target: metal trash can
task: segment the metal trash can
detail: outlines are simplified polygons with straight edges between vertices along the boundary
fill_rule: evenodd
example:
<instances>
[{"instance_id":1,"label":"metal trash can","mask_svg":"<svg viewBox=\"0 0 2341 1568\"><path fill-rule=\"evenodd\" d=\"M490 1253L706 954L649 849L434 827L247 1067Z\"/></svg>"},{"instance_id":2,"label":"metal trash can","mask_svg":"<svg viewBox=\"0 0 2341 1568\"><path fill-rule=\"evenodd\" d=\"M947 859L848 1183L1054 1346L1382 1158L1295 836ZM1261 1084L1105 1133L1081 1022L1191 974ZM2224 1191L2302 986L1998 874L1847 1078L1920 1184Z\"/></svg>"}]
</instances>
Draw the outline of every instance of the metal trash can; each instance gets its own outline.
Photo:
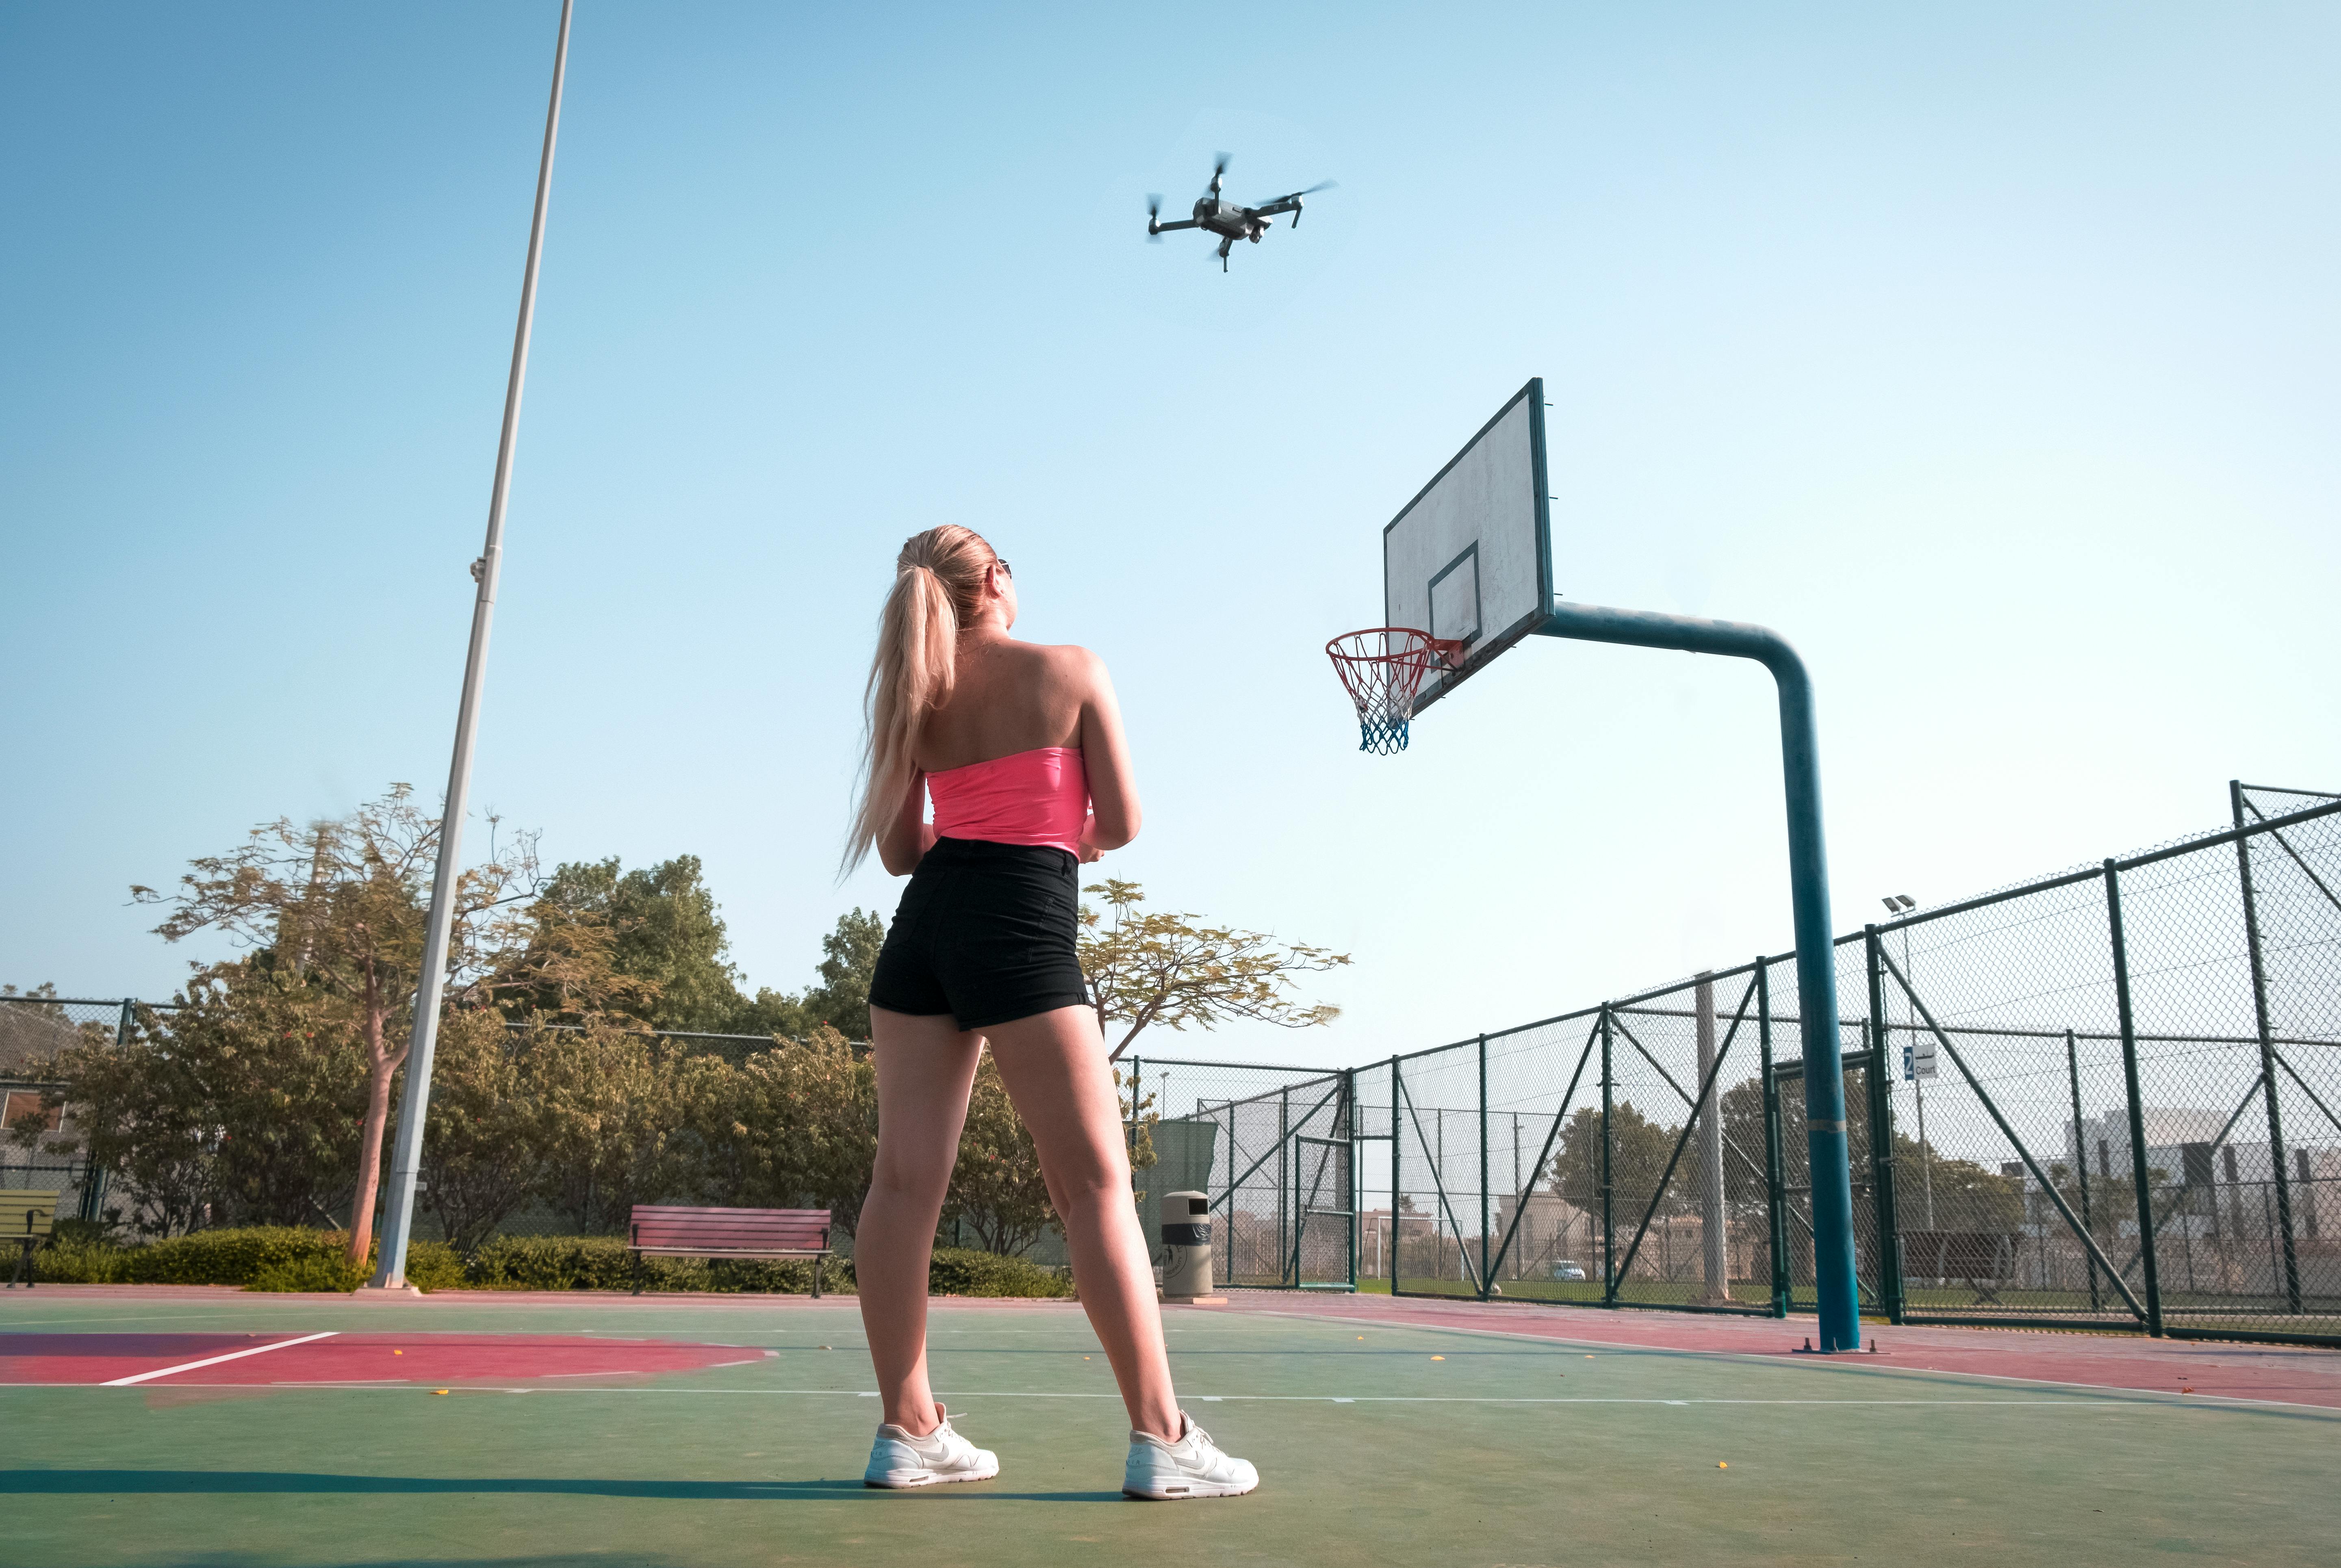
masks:
<instances>
[{"instance_id":1,"label":"metal trash can","mask_svg":"<svg viewBox=\"0 0 2341 1568\"><path fill-rule=\"evenodd\" d=\"M1160 1202L1161 1240L1164 1254L1162 1296L1167 1301L1188 1302L1224 1300L1212 1295L1211 1226L1208 1196L1202 1192L1183 1191L1165 1194Z\"/></svg>"}]
</instances>

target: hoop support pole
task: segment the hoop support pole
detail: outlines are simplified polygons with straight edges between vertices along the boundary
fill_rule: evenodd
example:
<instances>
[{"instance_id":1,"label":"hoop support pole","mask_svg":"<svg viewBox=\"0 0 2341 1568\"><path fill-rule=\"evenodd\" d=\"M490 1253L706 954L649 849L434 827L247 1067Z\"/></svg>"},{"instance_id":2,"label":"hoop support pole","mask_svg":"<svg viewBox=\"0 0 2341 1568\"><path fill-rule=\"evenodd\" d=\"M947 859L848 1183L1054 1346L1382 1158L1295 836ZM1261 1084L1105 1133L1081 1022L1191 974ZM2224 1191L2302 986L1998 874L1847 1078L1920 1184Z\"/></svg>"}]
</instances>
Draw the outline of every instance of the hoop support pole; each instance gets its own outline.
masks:
<instances>
[{"instance_id":1,"label":"hoop support pole","mask_svg":"<svg viewBox=\"0 0 2341 1568\"><path fill-rule=\"evenodd\" d=\"M1556 601L1536 635L1755 660L1773 673L1778 692L1790 868L1818 1313L1818 1349L1827 1353L1859 1348L1858 1292L1852 1220L1849 1156L1813 692L1804 663L1786 640L1768 628L1744 623Z\"/></svg>"}]
</instances>

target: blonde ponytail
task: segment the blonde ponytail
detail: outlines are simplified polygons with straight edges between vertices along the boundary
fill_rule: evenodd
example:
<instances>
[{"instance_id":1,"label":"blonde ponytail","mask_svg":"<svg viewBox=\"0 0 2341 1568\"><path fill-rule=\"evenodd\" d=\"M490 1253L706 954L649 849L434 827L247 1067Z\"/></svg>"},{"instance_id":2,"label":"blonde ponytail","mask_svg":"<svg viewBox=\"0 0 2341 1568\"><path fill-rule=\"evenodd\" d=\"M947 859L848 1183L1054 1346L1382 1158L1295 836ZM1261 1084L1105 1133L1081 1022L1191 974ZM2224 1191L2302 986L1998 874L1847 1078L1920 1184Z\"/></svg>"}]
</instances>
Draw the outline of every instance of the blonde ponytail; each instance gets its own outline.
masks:
<instances>
[{"instance_id":1,"label":"blonde ponytail","mask_svg":"<svg viewBox=\"0 0 2341 1568\"><path fill-rule=\"evenodd\" d=\"M961 525L941 525L907 540L896 561L897 576L882 611L878 643L864 693L865 737L860 776L862 789L841 868L847 873L866 856L903 804L915 769L912 749L926 714L948 701L954 688L957 633L977 614L986 571L999 558L981 536Z\"/></svg>"}]
</instances>

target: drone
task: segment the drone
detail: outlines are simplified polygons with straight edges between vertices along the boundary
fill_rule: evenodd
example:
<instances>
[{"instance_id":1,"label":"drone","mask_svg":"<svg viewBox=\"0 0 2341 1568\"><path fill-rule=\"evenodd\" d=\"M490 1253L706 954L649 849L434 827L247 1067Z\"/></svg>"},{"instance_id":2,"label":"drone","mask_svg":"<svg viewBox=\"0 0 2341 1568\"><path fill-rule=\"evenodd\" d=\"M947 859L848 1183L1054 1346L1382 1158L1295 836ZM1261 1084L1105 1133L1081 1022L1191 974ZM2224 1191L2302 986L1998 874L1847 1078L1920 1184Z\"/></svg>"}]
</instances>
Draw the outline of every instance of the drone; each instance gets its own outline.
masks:
<instances>
[{"instance_id":1,"label":"drone","mask_svg":"<svg viewBox=\"0 0 2341 1568\"><path fill-rule=\"evenodd\" d=\"M1190 219L1164 223L1159 218L1162 199L1158 194L1148 195L1148 235L1151 243L1159 243L1160 234L1169 231L1200 228L1220 236L1218 254L1225 273L1231 248L1240 238L1257 244L1272 224L1272 218L1289 212L1293 217L1292 226L1296 229L1306 196L1336 185L1330 180L1247 207L1221 198L1223 175L1230 160L1229 154L1219 154L1207 191L1194 204Z\"/></svg>"}]
</instances>

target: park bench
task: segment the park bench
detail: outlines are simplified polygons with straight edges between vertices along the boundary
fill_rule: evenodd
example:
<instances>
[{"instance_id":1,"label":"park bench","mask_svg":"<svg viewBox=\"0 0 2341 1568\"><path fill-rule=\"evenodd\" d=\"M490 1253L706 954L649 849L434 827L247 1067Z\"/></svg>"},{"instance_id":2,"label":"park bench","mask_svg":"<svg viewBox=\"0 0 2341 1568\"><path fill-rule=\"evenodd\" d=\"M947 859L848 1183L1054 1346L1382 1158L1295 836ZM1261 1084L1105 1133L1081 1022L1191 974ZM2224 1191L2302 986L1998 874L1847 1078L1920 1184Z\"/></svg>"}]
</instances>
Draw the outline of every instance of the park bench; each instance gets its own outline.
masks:
<instances>
[{"instance_id":1,"label":"park bench","mask_svg":"<svg viewBox=\"0 0 2341 1568\"><path fill-rule=\"evenodd\" d=\"M636 1205L631 1213L629 1245L636 1259L635 1295L643 1290L643 1259L651 1256L768 1259L807 1256L813 1258L812 1295L817 1299L822 1294L822 1260L831 1255L832 1213L825 1209L769 1209Z\"/></svg>"},{"instance_id":2,"label":"park bench","mask_svg":"<svg viewBox=\"0 0 2341 1568\"><path fill-rule=\"evenodd\" d=\"M22 1251L8 1287L13 1289L19 1280L31 1289L35 1282L35 1251L51 1235L58 1191L32 1189L0 1189L0 1236L19 1245Z\"/></svg>"}]
</instances>

